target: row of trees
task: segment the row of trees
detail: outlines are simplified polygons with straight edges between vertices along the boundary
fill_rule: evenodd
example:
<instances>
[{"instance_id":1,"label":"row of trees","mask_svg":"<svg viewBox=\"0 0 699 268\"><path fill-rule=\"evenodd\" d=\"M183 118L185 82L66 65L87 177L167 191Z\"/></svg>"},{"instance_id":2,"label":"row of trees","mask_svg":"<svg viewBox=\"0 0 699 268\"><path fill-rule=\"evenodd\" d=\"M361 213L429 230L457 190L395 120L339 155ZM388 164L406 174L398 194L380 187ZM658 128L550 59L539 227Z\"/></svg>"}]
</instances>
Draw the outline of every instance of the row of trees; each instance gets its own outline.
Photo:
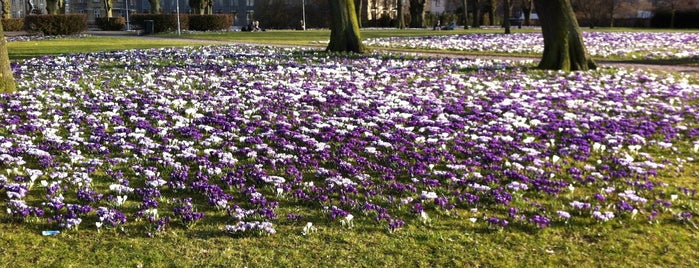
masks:
<instances>
[{"instance_id":1,"label":"row of trees","mask_svg":"<svg viewBox=\"0 0 699 268\"><path fill-rule=\"evenodd\" d=\"M570 0L532 0L538 14L544 39L544 52L538 67L542 69L551 69L571 71L595 69L597 65L586 50L574 10ZM355 0L329 0L332 19L330 42L327 47L327 51L333 51L365 53L367 49L362 43ZM425 0L411 0L411 7L414 2L419 2L424 8ZM510 0L503 0L506 6L510 5ZM509 25L506 23L506 33L509 32Z\"/></svg>"},{"instance_id":2,"label":"row of trees","mask_svg":"<svg viewBox=\"0 0 699 268\"><path fill-rule=\"evenodd\" d=\"M533 0L439 0L441 6L445 8L445 13L438 13L429 10L431 0L355 0L354 5L357 12L359 27L403 27L420 28L431 27L437 19L441 18L444 23L455 21L459 24L469 27L478 27L482 25L500 25L508 23L510 18L524 18L519 22L526 26L532 25ZM614 26L617 19L623 19L626 25L636 22L635 18L648 14L648 11L665 10L680 11L699 8L696 4L699 0L571 0L571 4L580 23L586 26ZM262 21L267 27L280 29L296 27L301 16L301 1L275 0L257 1L255 13L255 19ZM311 27L329 27L330 18L327 13L328 7L328 0L305 0L307 14L313 14L305 24ZM642 20L638 22L648 22Z\"/></svg>"}]
</instances>

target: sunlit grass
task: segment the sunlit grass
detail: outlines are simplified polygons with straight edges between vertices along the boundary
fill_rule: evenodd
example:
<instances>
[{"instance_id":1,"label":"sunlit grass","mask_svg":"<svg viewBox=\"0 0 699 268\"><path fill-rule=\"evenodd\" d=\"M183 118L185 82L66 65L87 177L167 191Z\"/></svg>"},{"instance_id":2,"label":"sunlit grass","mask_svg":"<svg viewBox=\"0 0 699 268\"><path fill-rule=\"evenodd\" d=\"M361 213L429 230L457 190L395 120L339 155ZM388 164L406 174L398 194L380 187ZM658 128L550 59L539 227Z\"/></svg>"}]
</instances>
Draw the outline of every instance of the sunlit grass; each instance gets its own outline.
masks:
<instances>
[{"instance_id":1,"label":"sunlit grass","mask_svg":"<svg viewBox=\"0 0 699 268\"><path fill-rule=\"evenodd\" d=\"M40 236L41 231L51 227L46 224L21 224L6 218L0 218L0 261L17 267L54 266L62 267L109 266L128 267L141 266L148 267L159 266L306 267L328 266L339 267L394 267L398 266L417 267L431 266L462 267L488 266L492 267L593 266L616 267L679 266L690 267L699 265L699 247L696 229L667 217L652 225L642 221L617 220L599 224L590 219L577 218L569 223L555 222L553 228L541 229L522 227L501 229L483 224L483 211L475 212L465 209L457 209L458 214L433 213L431 224L422 224L418 218L405 211L406 227L391 233L370 219L360 219L355 228L349 229L329 220L314 207L298 206L296 213L309 216L303 222L278 224L276 236L233 236L223 233L220 227L226 212L211 213L189 231L174 223L171 228L151 239L132 228L129 234L118 230L103 230L98 233L93 226L85 224L77 231L68 230L57 236ZM93 37L82 39L43 41L37 42L37 46L52 54L39 54L38 49L27 56L61 54L83 49L89 51L114 50L120 49L200 44L175 40L129 39ZM698 188L697 162L690 162L680 171L665 172L658 180L674 185ZM303 236L301 230L306 221L316 222L319 231ZM137 201L129 201L127 209L136 210ZM98 188L107 186L97 176L95 184ZM680 204L689 207L695 206L693 199ZM490 210L489 215L503 214L498 208ZM292 211L279 209L281 217ZM479 224L470 224L472 216ZM252 35L265 33L230 33Z\"/></svg>"},{"instance_id":2,"label":"sunlit grass","mask_svg":"<svg viewBox=\"0 0 699 268\"><path fill-rule=\"evenodd\" d=\"M34 41L8 42L8 53L11 60L15 60L28 58L66 54L73 53L82 53L119 50L152 48L167 47L175 47L201 45L201 43L190 42L181 40L174 40L152 39L133 37L101 37L95 36L94 37L57 39Z\"/></svg>"}]
</instances>

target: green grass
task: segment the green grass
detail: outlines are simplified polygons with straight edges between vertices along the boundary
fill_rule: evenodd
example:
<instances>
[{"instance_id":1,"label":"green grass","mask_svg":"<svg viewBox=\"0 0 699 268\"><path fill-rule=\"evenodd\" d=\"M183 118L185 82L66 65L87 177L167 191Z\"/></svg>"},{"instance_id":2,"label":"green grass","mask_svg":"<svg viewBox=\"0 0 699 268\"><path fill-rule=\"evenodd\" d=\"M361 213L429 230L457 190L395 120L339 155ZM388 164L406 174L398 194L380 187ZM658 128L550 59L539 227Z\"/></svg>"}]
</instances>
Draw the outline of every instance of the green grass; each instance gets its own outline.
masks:
<instances>
[{"instance_id":1,"label":"green grass","mask_svg":"<svg viewBox=\"0 0 699 268\"><path fill-rule=\"evenodd\" d=\"M45 224L22 224L0 216L0 266L25 267L47 266L54 267L151 267L155 266L280 267L417 267L432 266L455 267L544 267L548 266L605 267L699 267L699 230L667 218L657 224L619 219L603 224L580 220L566 224L558 222L552 228L538 229L507 228L503 230L484 228L482 224L470 224L469 218L476 215L466 210L460 210L458 216L432 215L433 220L430 226L422 225L417 218L405 218L407 226L392 234L384 229L386 224L377 225L365 219L353 229L347 229L318 215L307 218L318 226L318 232L305 236L300 234L304 223L274 225L278 233L272 236L233 237L223 232L220 217L206 218L189 231L171 223L171 228L154 238L149 238L135 228L127 228L128 234L117 231L107 230L97 233L94 226L82 225L80 231L68 231L56 236L41 236L41 231L50 228ZM176 40L147 39L135 37L92 37L87 38L8 43L11 59L70 53L175 46L198 45L202 43ZM326 39L330 32L318 30L301 32L290 31L278 32L210 34L191 34L184 37L211 40L233 40L243 42L265 42L291 45ZM658 179L672 184L699 188L696 178L699 167L696 163L686 163L684 173L667 175ZM386 30L364 31L364 38L387 36L430 34L454 34L466 31ZM307 215L318 209L301 207L301 214ZM695 206L690 199L686 206ZM129 219L130 224L136 219Z\"/></svg>"},{"instance_id":2,"label":"green grass","mask_svg":"<svg viewBox=\"0 0 699 268\"><path fill-rule=\"evenodd\" d=\"M198 42L191 42L180 40L149 39L136 37L87 37L85 38L72 38L48 40L19 42L8 42L8 53L11 60L15 60L43 56L52 56L70 53L81 53L118 50L139 49L179 46L202 45Z\"/></svg>"},{"instance_id":3,"label":"green grass","mask_svg":"<svg viewBox=\"0 0 699 268\"><path fill-rule=\"evenodd\" d=\"M157 238L135 237L108 231L99 232L84 230L46 237L39 236L39 230L17 224L0 224L0 236L4 245L0 249L0 259L17 267L53 266L68 267L101 266L118 267L189 266L310 267L423 267L427 266L466 267L486 266L491 267L593 266L616 267L690 267L699 265L699 247L696 242L699 237L696 231L674 223L662 223L658 225L628 225L621 223L561 226L540 230L519 230L515 229L497 230L475 228L462 217L437 219L429 226L414 224L391 234L379 229L362 228L346 229L339 226L320 228L318 232L305 236L300 234L300 226L281 226L277 235L271 236L233 237L214 231L216 227L203 225L193 231L176 230L166 232ZM213 231L196 231L205 228Z\"/></svg>"},{"instance_id":4,"label":"green grass","mask_svg":"<svg viewBox=\"0 0 699 268\"><path fill-rule=\"evenodd\" d=\"M189 33L178 36L176 33L161 34L157 36L176 38L187 38L205 40L234 41L238 42L261 43L285 45L318 45L319 42L328 42L330 35L330 30L312 30L302 31L280 30L271 30L263 32L244 32L198 33ZM396 29L363 29L361 33L362 38L405 37L439 35L450 35L474 33L498 33L503 31L499 29L460 29L445 31L436 31L425 29L406 29L402 30ZM536 32L540 30L531 28L514 29L513 32Z\"/></svg>"}]
</instances>

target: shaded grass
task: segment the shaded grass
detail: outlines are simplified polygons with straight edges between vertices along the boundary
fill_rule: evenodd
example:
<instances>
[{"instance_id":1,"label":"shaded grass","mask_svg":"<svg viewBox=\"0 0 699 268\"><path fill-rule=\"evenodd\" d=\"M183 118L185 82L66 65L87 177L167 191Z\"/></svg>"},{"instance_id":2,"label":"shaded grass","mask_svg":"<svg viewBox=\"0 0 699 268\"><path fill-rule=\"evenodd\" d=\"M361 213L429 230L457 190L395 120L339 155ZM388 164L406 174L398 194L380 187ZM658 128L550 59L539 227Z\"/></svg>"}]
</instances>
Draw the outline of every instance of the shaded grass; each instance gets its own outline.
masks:
<instances>
[{"instance_id":1,"label":"shaded grass","mask_svg":"<svg viewBox=\"0 0 699 268\"><path fill-rule=\"evenodd\" d=\"M305 236L300 235L300 226L280 226L280 233L273 236L232 237L228 235L171 230L155 238L127 237L117 232L98 232L90 231L70 232L50 237L39 236L37 231L25 225L0 224L0 238L6 243L0 250L0 259L20 267L47 266L76 267L101 265L125 267L144 266L170 266L185 267L201 265L211 266L338 267L394 267L399 266L420 267L429 266L468 267L481 266L514 267L569 266L640 267L699 266L699 249L697 233L681 225L666 223L658 225L636 224L630 226L617 222L599 225L582 225L523 231L476 228L463 222L462 218L442 218L430 226L412 225L391 234L380 229L368 228L345 229L337 226L319 228L318 232Z\"/></svg>"}]
</instances>

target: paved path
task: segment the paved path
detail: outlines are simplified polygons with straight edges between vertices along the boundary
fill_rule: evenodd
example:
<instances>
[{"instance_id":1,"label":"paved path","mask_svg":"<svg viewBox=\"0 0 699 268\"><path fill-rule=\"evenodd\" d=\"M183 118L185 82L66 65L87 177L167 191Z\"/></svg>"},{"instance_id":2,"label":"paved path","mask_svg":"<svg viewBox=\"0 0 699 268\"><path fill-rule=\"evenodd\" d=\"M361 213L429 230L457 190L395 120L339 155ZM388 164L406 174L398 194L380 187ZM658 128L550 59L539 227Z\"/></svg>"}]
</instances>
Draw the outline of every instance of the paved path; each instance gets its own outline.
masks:
<instances>
[{"instance_id":1,"label":"paved path","mask_svg":"<svg viewBox=\"0 0 699 268\"><path fill-rule=\"evenodd\" d=\"M662 72L669 72L684 73L699 79L699 66L660 64L637 63L626 61L613 61L601 60L596 62L603 67L617 67L633 69L638 69ZM404 50L392 49L375 49L375 51L397 53L404 53L408 55L433 56L438 57L461 57L471 59L493 59L517 61L528 60L532 60L538 62L540 58L532 57L510 56L499 56L472 54L468 53L460 54L457 52L442 52L438 51L432 52L412 52ZM151 36L139 36L139 38L149 39L172 40L187 42L194 44L219 45L244 44L265 46L288 47L303 47L313 49L323 50L325 45L311 45L305 46L278 44L274 44L234 41L210 40L179 38L171 38ZM129 37L138 36L136 32L129 32L121 31L117 32L95 31L91 31L87 34L98 36L120 36Z\"/></svg>"}]
</instances>

